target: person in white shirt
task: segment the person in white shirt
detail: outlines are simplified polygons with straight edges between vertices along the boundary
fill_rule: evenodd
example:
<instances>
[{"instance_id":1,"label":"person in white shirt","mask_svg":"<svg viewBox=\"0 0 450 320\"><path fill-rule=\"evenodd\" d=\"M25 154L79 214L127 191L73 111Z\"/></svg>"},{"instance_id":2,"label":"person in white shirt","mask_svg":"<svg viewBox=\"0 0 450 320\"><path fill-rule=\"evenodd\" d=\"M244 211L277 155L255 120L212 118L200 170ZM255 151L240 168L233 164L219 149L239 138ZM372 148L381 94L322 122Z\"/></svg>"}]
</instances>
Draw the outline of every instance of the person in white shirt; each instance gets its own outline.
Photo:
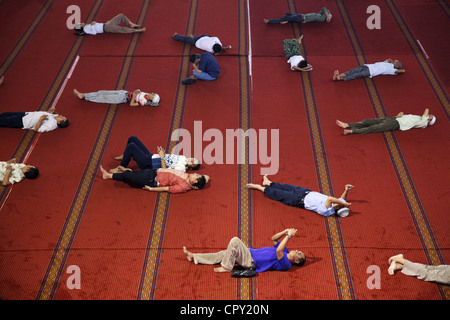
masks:
<instances>
[{"instance_id":1,"label":"person in white shirt","mask_svg":"<svg viewBox=\"0 0 450 320\"><path fill-rule=\"evenodd\" d=\"M0 161L0 180L3 186L8 186L21 181L25 178L31 179L35 179L39 176L39 171L36 167L17 162L15 158L13 158L7 161Z\"/></svg>"},{"instance_id":2,"label":"person in white shirt","mask_svg":"<svg viewBox=\"0 0 450 320\"><path fill-rule=\"evenodd\" d=\"M65 117L61 115L57 114L54 107L51 107L47 112L43 111L25 112L6 112L0 114L0 127L17 128L32 130L38 132L48 132L53 130L57 128L66 128L69 124L69 120Z\"/></svg>"},{"instance_id":3,"label":"person in white shirt","mask_svg":"<svg viewBox=\"0 0 450 320\"><path fill-rule=\"evenodd\" d=\"M386 117L371 119L366 119L360 122L348 123L336 120L336 124L340 127L344 129L344 135L353 134L360 134L375 133L398 130L405 131L415 128L425 128L434 125L436 118L434 115L429 114L429 109L426 108L422 116L409 114L405 115L402 111L394 117Z\"/></svg>"},{"instance_id":4,"label":"person in white shirt","mask_svg":"<svg viewBox=\"0 0 450 320\"><path fill-rule=\"evenodd\" d=\"M160 100L160 96L156 93L149 93L143 92L139 89L132 91L134 92L123 90L102 90L95 92L85 93L81 93L76 89L74 89L73 92L79 99L83 99L90 102L101 103L114 104L129 103L129 105L133 107L144 106L151 106L158 107Z\"/></svg>"},{"instance_id":5,"label":"person in white shirt","mask_svg":"<svg viewBox=\"0 0 450 320\"><path fill-rule=\"evenodd\" d=\"M115 159L121 161L119 166L108 171L112 173L120 173L129 170L128 165L132 158L141 170L152 168L154 169L163 168L175 169L184 172L191 170L198 170L200 167L200 163L198 159L194 158L188 158L182 155L172 154L166 154L164 149L161 147L157 147L158 154L151 153L141 141L135 136L129 137L124 151L122 155L115 157Z\"/></svg>"},{"instance_id":6,"label":"person in white shirt","mask_svg":"<svg viewBox=\"0 0 450 320\"><path fill-rule=\"evenodd\" d=\"M337 70L334 71L333 78L334 81L347 81L360 78L372 78L379 75L396 75L404 73L406 69L402 69L402 64L400 61L389 58L383 62L379 62L372 64L366 64L362 65L343 73L341 73Z\"/></svg>"},{"instance_id":7,"label":"person in white shirt","mask_svg":"<svg viewBox=\"0 0 450 320\"><path fill-rule=\"evenodd\" d=\"M283 184L270 181L265 174L264 176L262 185L249 183L246 187L249 189L254 189L262 192L269 198L280 202L286 205L296 207L303 208L317 213L326 217L335 214L341 217L346 217L349 213L349 207L352 205L346 201L348 192L353 186L349 184L346 185L343 193L340 198L337 198L313 191L307 188L287 184Z\"/></svg>"},{"instance_id":8,"label":"person in white shirt","mask_svg":"<svg viewBox=\"0 0 450 320\"><path fill-rule=\"evenodd\" d=\"M212 37L208 35L204 34L197 36L192 35L189 37L180 35L176 33L172 36L174 40L190 44L201 50L208 52L215 55L218 55L225 52L225 50L231 49L230 45L224 47L218 37Z\"/></svg>"},{"instance_id":9,"label":"person in white shirt","mask_svg":"<svg viewBox=\"0 0 450 320\"><path fill-rule=\"evenodd\" d=\"M83 35L87 34L90 35L94 35L104 33L132 33L143 32L147 29L131 22L131 20L121 13L105 23L92 22L88 24L84 23L76 24L74 28L77 35ZM121 27L121 24L126 25Z\"/></svg>"},{"instance_id":10,"label":"person in white shirt","mask_svg":"<svg viewBox=\"0 0 450 320\"><path fill-rule=\"evenodd\" d=\"M285 39L283 42L283 48L285 55L288 60L287 61L290 65L291 70L296 71L311 71L313 68L301 54L300 50L300 46L303 38L303 34L297 39Z\"/></svg>"}]
</instances>

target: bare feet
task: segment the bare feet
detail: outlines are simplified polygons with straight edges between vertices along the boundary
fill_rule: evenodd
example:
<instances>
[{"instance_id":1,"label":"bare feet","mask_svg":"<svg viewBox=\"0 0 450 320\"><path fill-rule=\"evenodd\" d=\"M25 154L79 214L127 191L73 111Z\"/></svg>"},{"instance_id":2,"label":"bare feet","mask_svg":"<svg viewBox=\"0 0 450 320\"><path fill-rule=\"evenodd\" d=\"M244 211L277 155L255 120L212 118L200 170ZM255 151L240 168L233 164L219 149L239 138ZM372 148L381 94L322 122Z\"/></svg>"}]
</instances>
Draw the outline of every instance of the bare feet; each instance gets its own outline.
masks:
<instances>
[{"instance_id":1,"label":"bare feet","mask_svg":"<svg viewBox=\"0 0 450 320\"><path fill-rule=\"evenodd\" d=\"M183 251L186 256L188 261L190 262L193 261L193 254L187 250L185 246L183 246Z\"/></svg>"},{"instance_id":2,"label":"bare feet","mask_svg":"<svg viewBox=\"0 0 450 320\"><path fill-rule=\"evenodd\" d=\"M339 71L337 70L335 70L333 76L333 81L338 81L339 79Z\"/></svg>"},{"instance_id":3,"label":"bare feet","mask_svg":"<svg viewBox=\"0 0 450 320\"><path fill-rule=\"evenodd\" d=\"M142 27L144 28L135 28L135 32L134 30L135 33L144 32L146 31L146 27Z\"/></svg>"},{"instance_id":4,"label":"bare feet","mask_svg":"<svg viewBox=\"0 0 450 320\"><path fill-rule=\"evenodd\" d=\"M390 275L394 275L395 273L395 271L403 269L404 259L402 254L398 254L400 255L393 256L389 258L389 265L388 272Z\"/></svg>"},{"instance_id":5,"label":"bare feet","mask_svg":"<svg viewBox=\"0 0 450 320\"><path fill-rule=\"evenodd\" d=\"M350 128L349 127L348 123L345 123L341 121L337 120L336 119L336 124L340 127L344 129Z\"/></svg>"},{"instance_id":6,"label":"bare feet","mask_svg":"<svg viewBox=\"0 0 450 320\"><path fill-rule=\"evenodd\" d=\"M229 270L223 267L216 267L218 268L214 268L214 271L218 273L231 272L231 270Z\"/></svg>"},{"instance_id":7,"label":"bare feet","mask_svg":"<svg viewBox=\"0 0 450 320\"><path fill-rule=\"evenodd\" d=\"M101 169L103 179L108 180L108 179L112 179L112 174L108 172L101 166L100 167L100 171Z\"/></svg>"},{"instance_id":8,"label":"bare feet","mask_svg":"<svg viewBox=\"0 0 450 320\"><path fill-rule=\"evenodd\" d=\"M268 19L264 18L264 23L268 24L267 23L270 21Z\"/></svg>"},{"instance_id":9,"label":"bare feet","mask_svg":"<svg viewBox=\"0 0 450 320\"><path fill-rule=\"evenodd\" d=\"M272 182L267 178L267 174L263 176L263 183L261 183L265 186L270 186L270 185Z\"/></svg>"},{"instance_id":10,"label":"bare feet","mask_svg":"<svg viewBox=\"0 0 450 320\"><path fill-rule=\"evenodd\" d=\"M389 263L390 265L392 261L394 261L401 264L404 264L404 259L403 254L398 254L398 255L390 257L389 259Z\"/></svg>"},{"instance_id":11,"label":"bare feet","mask_svg":"<svg viewBox=\"0 0 450 320\"><path fill-rule=\"evenodd\" d=\"M132 171L131 169L123 167L124 166L119 166L115 168L109 170L110 173L122 173L126 171Z\"/></svg>"},{"instance_id":12,"label":"bare feet","mask_svg":"<svg viewBox=\"0 0 450 320\"><path fill-rule=\"evenodd\" d=\"M353 133L351 129L345 129L343 133L344 135L348 135Z\"/></svg>"},{"instance_id":13,"label":"bare feet","mask_svg":"<svg viewBox=\"0 0 450 320\"><path fill-rule=\"evenodd\" d=\"M83 99L85 98L85 94L81 93L75 89L74 88L73 92L79 99Z\"/></svg>"}]
</instances>

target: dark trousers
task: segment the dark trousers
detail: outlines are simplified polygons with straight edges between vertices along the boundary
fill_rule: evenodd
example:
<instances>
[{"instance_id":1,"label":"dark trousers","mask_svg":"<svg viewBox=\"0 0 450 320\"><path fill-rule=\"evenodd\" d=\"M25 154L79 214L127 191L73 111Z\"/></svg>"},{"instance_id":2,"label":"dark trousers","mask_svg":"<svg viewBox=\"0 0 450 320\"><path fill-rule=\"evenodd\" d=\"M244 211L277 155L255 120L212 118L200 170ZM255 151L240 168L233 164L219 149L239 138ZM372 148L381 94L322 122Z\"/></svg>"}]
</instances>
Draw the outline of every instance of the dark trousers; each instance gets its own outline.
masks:
<instances>
[{"instance_id":1,"label":"dark trousers","mask_svg":"<svg viewBox=\"0 0 450 320\"><path fill-rule=\"evenodd\" d=\"M140 169L161 168L161 162L160 158L152 159L153 154L149 151L141 141L135 136L131 136L128 140L123 154L123 158L121 162L121 166L127 167L132 158L133 158Z\"/></svg>"},{"instance_id":2,"label":"dark trousers","mask_svg":"<svg viewBox=\"0 0 450 320\"><path fill-rule=\"evenodd\" d=\"M286 13L285 16L278 19L271 19L267 22L270 24L278 24L281 22L287 21L293 23L300 23L304 21L303 16L302 14L296 14Z\"/></svg>"},{"instance_id":3,"label":"dark trousers","mask_svg":"<svg viewBox=\"0 0 450 320\"><path fill-rule=\"evenodd\" d=\"M199 38L200 39L202 37L207 36L209 35L203 34L198 36L194 36L190 37L179 35L178 34L173 36L174 40L175 40L190 44L191 45L195 45L195 44Z\"/></svg>"},{"instance_id":4,"label":"dark trousers","mask_svg":"<svg viewBox=\"0 0 450 320\"><path fill-rule=\"evenodd\" d=\"M289 206L293 206L303 208L304 206L303 199L311 190L309 189L291 185L289 184L283 184L272 182L269 186L265 187L264 194L270 198L270 199L278 201L284 204Z\"/></svg>"},{"instance_id":5,"label":"dark trousers","mask_svg":"<svg viewBox=\"0 0 450 320\"><path fill-rule=\"evenodd\" d=\"M156 179L157 174L156 170L152 169L143 169L145 170L131 171L126 171L122 173L116 173L112 175L113 180L120 181L127 183L134 187L143 188L144 186L155 187L157 186Z\"/></svg>"},{"instance_id":6,"label":"dark trousers","mask_svg":"<svg viewBox=\"0 0 450 320\"><path fill-rule=\"evenodd\" d=\"M0 127L19 128L23 128L23 123L22 119L25 115L25 112L6 112L0 114Z\"/></svg>"}]
</instances>

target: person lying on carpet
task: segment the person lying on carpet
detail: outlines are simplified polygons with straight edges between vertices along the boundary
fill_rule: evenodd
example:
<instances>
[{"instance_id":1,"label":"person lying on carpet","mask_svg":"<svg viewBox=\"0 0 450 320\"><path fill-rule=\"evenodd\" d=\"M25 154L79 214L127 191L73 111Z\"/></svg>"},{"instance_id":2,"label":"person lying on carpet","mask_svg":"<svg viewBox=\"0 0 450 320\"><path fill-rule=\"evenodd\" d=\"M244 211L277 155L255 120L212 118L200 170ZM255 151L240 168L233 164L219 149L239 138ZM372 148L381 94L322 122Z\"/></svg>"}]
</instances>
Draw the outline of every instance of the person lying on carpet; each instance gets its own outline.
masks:
<instances>
[{"instance_id":1,"label":"person lying on carpet","mask_svg":"<svg viewBox=\"0 0 450 320\"><path fill-rule=\"evenodd\" d=\"M54 107L51 107L47 112L43 111L23 112L6 112L0 114L0 127L19 128L33 130L37 132L48 132L53 130L57 128L66 128L69 124L69 120L65 117L61 115L57 114Z\"/></svg>"},{"instance_id":2,"label":"person lying on carpet","mask_svg":"<svg viewBox=\"0 0 450 320\"><path fill-rule=\"evenodd\" d=\"M39 171L36 167L17 162L15 158L13 158L5 162L0 160L0 178L3 186L8 186L21 181L25 178L30 179L35 179L39 176Z\"/></svg>"},{"instance_id":3,"label":"person lying on carpet","mask_svg":"<svg viewBox=\"0 0 450 320\"><path fill-rule=\"evenodd\" d=\"M230 45L223 47L221 42L218 37L212 37L208 35L204 34L197 36L191 35L190 37L179 35L176 32L173 36L174 40L189 44L194 46L199 49L210 53L216 55L223 53L227 50L231 49Z\"/></svg>"},{"instance_id":4,"label":"person lying on carpet","mask_svg":"<svg viewBox=\"0 0 450 320\"><path fill-rule=\"evenodd\" d=\"M267 175L264 175L262 185L254 184L250 183L245 186L249 189L253 189L261 191L272 200L278 201L286 205L302 208L315 212L326 217L335 214L341 217L346 217L349 213L349 207L352 205L346 201L348 191L354 186L347 184L343 193L340 198L336 198L313 191L309 189L291 185L289 184L282 184L270 181L267 177Z\"/></svg>"},{"instance_id":5,"label":"person lying on carpet","mask_svg":"<svg viewBox=\"0 0 450 320\"><path fill-rule=\"evenodd\" d=\"M303 34L297 39L285 39L283 42L283 47L285 55L288 60L286 61L291 65L291 70L296 71L310 71L314 68L306 61L301 54L300 49L300 45L303 38Z\"/></svg>"},{"instance_id":6,"label":"person lying on carpet","mask_svg":"<svg viewBox=\"0 0 450 320\"><path fill-rule=\"evenodd\" d=\"M201 175L196 173L190 174L174 169L147 169L135 171L128 169L122 172L114 173L107 172L101 165L100 167L103 179L121 181L130 184L131 186L141 188L148 191L158 192L181 193L189 191L193 189L197 190L203 188L209 180L209 176L205 175Z\"/></svg>"},{"instance_id":7,"label":"person lying on carpet","mask_svg":"<svg viewBox=\"0 0 450 320\"><path fill-rule=\"evenodd\" d=\"M216 59L212 54L207 52L200 54L192 54L190 57L190 61L193 66L193 76L186 78L181 82L185 85L190 85L196 82L197 79L207 81L212 81L217 79L220 73L220 67Z\"/></svg>"},{"instance_id":8,"label":"person lying on carpet","mask_svg":"<svg viewBox=\"0 0 450 320\"><path fill-rule=\"evenodd\" d=\"M380 75L398 75L404 73L406 69L402 69L402 63L399 61L388 58L388 59L382 62L378 62L371 64L366 64L359 66L344 73L340 74L338 70L334 70L333 81L347 81L360 78L371 78Z\"/></svg>"},{"instance_id":9,"label":"person lying on carpet","mask_svg":"<svg viewBox=\"0 0 450 320\"><path fill-rule=\"evenodd\" d=\"M394 275L396 271L401 270L402 273L408 276L412 276L424 281L433 282L441 284L450 285L450 265L428 265L417 263L415 263L405 259L402 253L398 255L389 258L389 265L388 272L390 275Z\"/></svg>"},{"instance_id":10,"label":"person lying on carpet","mask_svg":"<svg viewBox=\"0 0 450 320\"><path fill-rule=\"evenodd\" d=\"M157 147L158 154L152 154L136 136L130 136L128 139L124 152L121 156L115 157L116 160L120 160L121 162L119 166L108 171L112 173L124 172L132 158L133 158L140 169L148 169L155 168L153 169L164 168L174 169L185 172L190 169L193 170L198 170L200 167L200 163L198 159L192 158L188 158L182 155L170 154L166 154L164 149L161 147Z\"/></svg>"},{"instance_id":11,"label":"person lying on carpet","mask_svg":"<svg viewBox=\"0 0 450 320\"><path fill-rule=\"evenodd\" d=\"M316 13L302 14L294 13L296 14L287 13L282 17L278 19L264 19L265 24L278 24L295 23L299 23L322 22L331 22L332 15L327 8L323 7L320 12Z\"/></svg>"},{"instance_id":12,"label":"person lying on carpet","mask_svg":"<svg viewBox=\"0 0 450 320\"><path fill-rule=\"evenodd\" d=\"M95 92L85 93L81 93L76 89L74 89L73 92L79 99L97 103L117 104L126 103L133 107L144 106L158 106L160 101L160 96L156 93L149 93L143 92L138 89L132 92L124 90L102 90Z\"/></svg>"},{"instance_id":13,"label":"person lying on carpet","mask_svg":"<svg viewBox=\"0 0 450 320\"><path fill-rule=\"evenodd\" d=\"M88 24L85 23L75 24L75 35L83 35L87 34L90 35L94 35L104 33L137 33L146 31L146 28L131 22L124 14L121 13L116 16L110 20L105 23L92 22ZM121 26L120 24L124 24L126 26Z\"/></svg>"},{"instance_id":14,"label":"person lying on carpet","mask_svg":"<svg viewBox=\"0 0 450 320\"><path fill-rule=\"evenodd\" d=\"M272 236L272 247L266 247L255 249L247 247L239 238L235 237L230 240L227 249L214 253L191 253L183 246L183 250L189 262L193 261L196 265L201 264L212 265L221 263L220 267L214 268L214 271L220 273L227 272L231 272L236 264L244 268L254 268L257 273L268 271L285 271L291 268L293 265L300 266L304 265L306 258L305 254L298 250L289 251L286 247L287 242L297 233L297 229L290 228L282 231ZM280 240L284 235L284 239Z\"/></svg>"},{"instance_id":15,"label":"person lying on carpet","mask_svg":"<svg viewBox=\"0 0 450 320\"><path fill-rule=\"evenodd\" d=\"M356 134L362 134L375 133L398 130L405 131L415 128L425 128L434 125L436 118L434 115L429 114L429 109L426 108L422 116L409 114L405 115L402 111L394 117L387 117L371 119L366 119L360 122L350 123L345 123L336 119L336 124L340 127L344 129L343 135Z\"/></svg>"}]
</instances>

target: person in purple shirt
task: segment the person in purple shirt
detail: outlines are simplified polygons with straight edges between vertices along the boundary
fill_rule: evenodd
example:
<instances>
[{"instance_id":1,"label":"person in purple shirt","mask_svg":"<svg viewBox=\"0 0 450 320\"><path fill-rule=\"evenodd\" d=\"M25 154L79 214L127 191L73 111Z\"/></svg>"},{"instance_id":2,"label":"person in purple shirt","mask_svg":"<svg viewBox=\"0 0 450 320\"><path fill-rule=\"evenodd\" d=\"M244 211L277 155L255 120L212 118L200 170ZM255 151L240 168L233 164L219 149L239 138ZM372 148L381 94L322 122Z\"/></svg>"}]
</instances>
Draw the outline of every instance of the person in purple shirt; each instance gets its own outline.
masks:
<instances>
[{"instance_id":1,"label":"person in purple shirt","mask_svg":"<svg viewBox=\"0 0 450 320\"><path fill-rule=\"evenodd\" d=\"M206 264L210 265L219 264L222 266L213 269L216 272L222 273L225 272L232 272L235 265L236 264L244 268L254 268L257 273L271 270L282 271L290 269L292 265L301 266L305 263L306 257L304 253L298 250L289 251L286 247L287 242L297 233L297 229L291 228L282 231L272 236L271 240L274 246L255 249L247 247L239 238L235 237L230 240L227 249L214 253L191 253L184 246L183 249L188 261L198 264Z\"/></svg>"},{"instance_id":2,"label":"person in purple shirt","mask_svg":"<svg viewBox=\"0 0 450 320\"><path fill-rule=\"evenodd\" d=\"M207 52L200 54L192 54L190 57L190 61L193 66L193 76L186 78L181 82L185 85L190 85L196 82L197 79L205 81L212 81L217 79L220 73L220 67L218 63L216 58L211 54Z\"/></svg>"}]
</instances>

